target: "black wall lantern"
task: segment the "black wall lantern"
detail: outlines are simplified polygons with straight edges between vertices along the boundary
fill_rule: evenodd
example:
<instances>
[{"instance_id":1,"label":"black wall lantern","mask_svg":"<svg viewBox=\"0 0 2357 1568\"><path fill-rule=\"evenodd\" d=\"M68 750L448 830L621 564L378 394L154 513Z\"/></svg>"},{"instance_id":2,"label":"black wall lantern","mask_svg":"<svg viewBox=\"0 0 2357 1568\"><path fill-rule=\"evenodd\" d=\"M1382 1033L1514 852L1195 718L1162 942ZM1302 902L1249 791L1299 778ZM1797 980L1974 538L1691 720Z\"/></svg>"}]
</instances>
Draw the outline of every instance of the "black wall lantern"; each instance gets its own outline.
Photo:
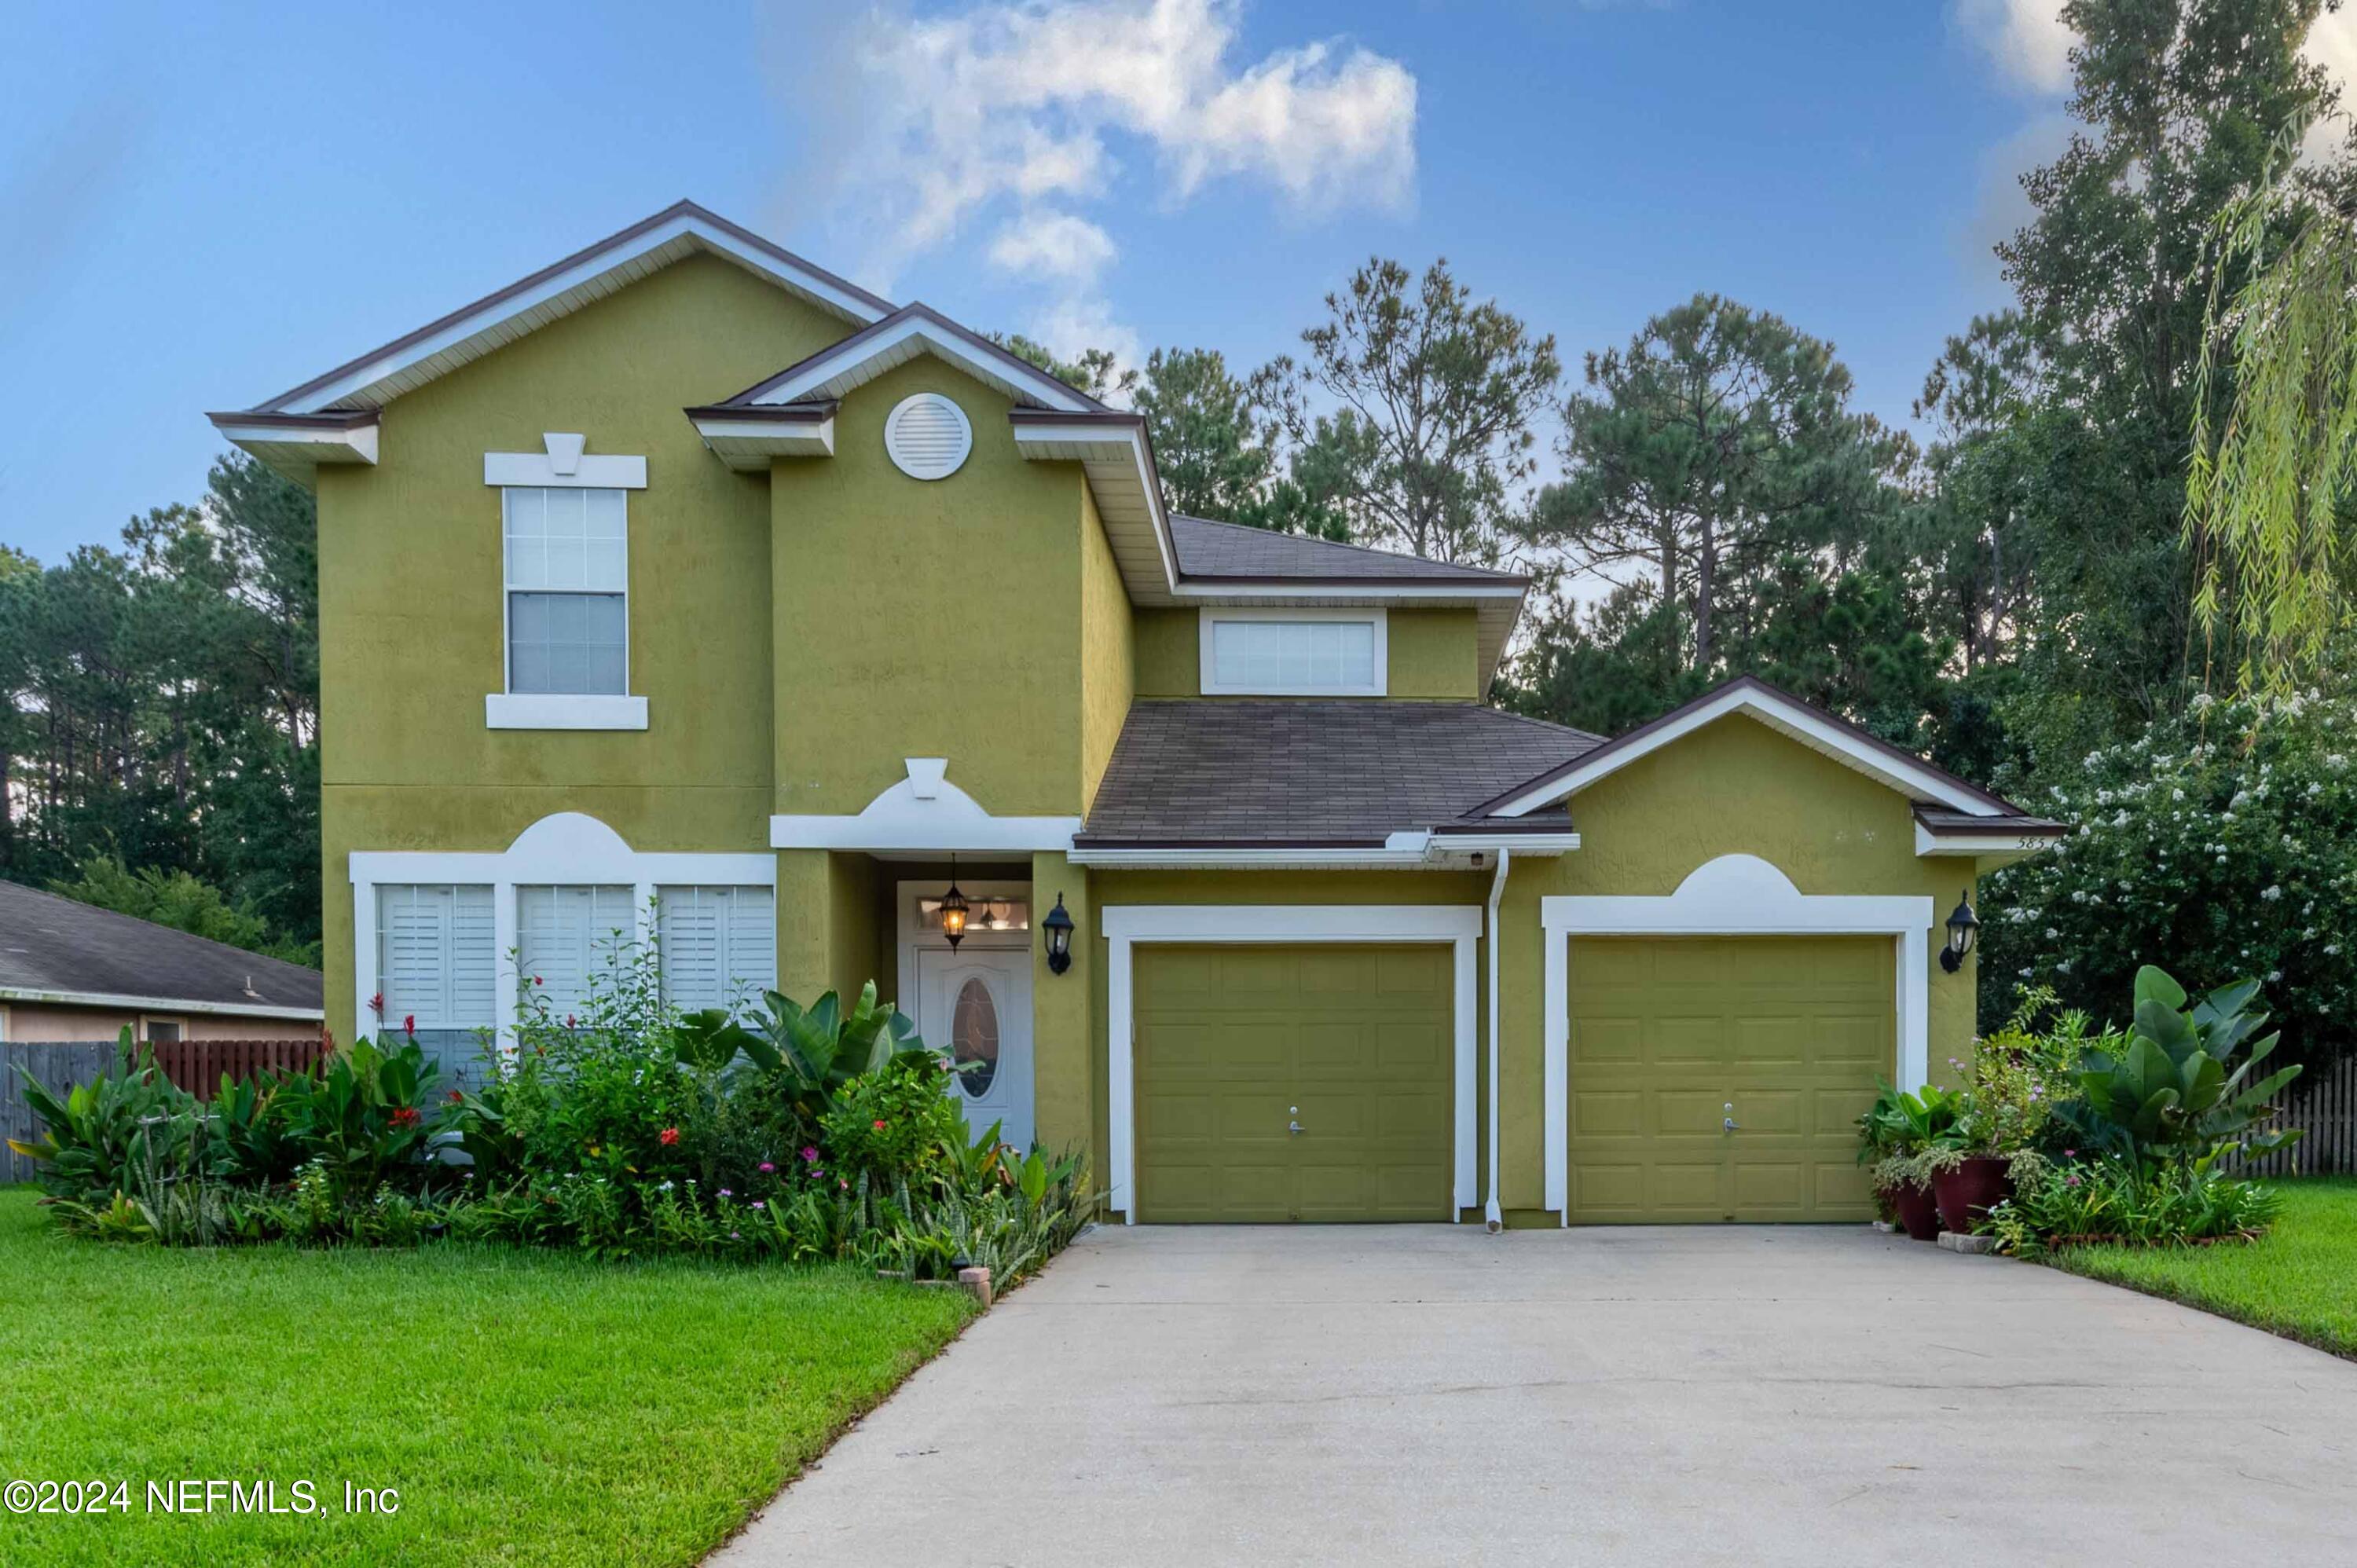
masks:
<instances>
[{"instance_id":1,"label":"black wall lantern","mask_svg":"<svg viewBox=\"0 0 2357 1568\"><path fill-rule=\"evenodd\" d=\"M1046 942L1047 963L1051 974L1062 975L1071 965L1071 942L1075 924L1064 907L1063 895L1060 891L1056 904L1041 922Z\"/></svg>"},{"instance_id":2,"label":"black wall lantern","mask_svg":"<svg viewBox=\"0 0 2357 1568\"><path fill-rule=\"evenodd\" d=\"M955 862L952 854L951 865L952 873L951 885L941 903L942 930L952 950L956 950L966 929L970 908L969 901L956 885Z\"/></svg>"},{"instance_id":3,"label":"black wall lantern","mask_svg":"<svg viewBox=\"0 0 2357 1568\"><path fill-rule=\"evenodd\" d=\"M1969 905L1969 888L1945 923L1947 940L1939 960L1945 972L1955 973L1961 969L1964 958L1972 949L1979 923Z\"/></svg>"}]
</instances>

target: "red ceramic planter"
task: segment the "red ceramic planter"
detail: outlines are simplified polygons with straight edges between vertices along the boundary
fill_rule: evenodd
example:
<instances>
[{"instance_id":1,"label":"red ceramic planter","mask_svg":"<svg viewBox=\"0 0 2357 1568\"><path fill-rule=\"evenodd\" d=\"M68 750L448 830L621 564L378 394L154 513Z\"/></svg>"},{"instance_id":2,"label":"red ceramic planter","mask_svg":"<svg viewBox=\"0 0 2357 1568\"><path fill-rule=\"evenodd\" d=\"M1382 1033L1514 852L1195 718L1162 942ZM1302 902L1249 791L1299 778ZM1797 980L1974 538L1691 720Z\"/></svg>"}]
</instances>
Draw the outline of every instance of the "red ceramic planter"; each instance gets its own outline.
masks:
<instances>
[{"instance_id":1,"label":"red ceramic planter","mask_svg":"<svg viewBox=\"0 0 2357 1568\"><path fill-rule=\"evenodd\" d=\"M1925 1241L1935 1240L1939 1227L1939 1219L1933 1192L1929 1186L1909 1186L1895 1188L1892 1197L1900 1225L1911 1239Z\"/></svg>"},{"instance_id":2,"label":"red ceramic planter","mask_svg":"<svg viewBox=\"0 0 2357 1568\"><path fill-rule=\"evenodd\" d=\"M1939 1219L1944 1229L1960 1233L1969 1233L1973 1224L1995 1205L2012 1197L2013 1187L2005 1158L1985 1155L1969 1157L1953 1169L1936 1174L1932 1183Z\"/></svg>"}]
</instances>

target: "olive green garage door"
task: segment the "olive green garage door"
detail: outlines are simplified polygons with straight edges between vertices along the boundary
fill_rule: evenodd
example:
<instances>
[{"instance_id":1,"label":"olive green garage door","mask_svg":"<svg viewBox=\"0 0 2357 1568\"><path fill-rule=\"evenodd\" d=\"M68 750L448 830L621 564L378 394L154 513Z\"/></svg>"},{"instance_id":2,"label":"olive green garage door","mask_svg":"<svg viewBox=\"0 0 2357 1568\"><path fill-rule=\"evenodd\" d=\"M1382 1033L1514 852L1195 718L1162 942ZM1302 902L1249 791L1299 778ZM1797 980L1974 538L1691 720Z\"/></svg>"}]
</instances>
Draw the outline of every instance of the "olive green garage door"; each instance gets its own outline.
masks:
<instances>
[{"instance_id":1,"label":"olive green garage door","mask_svg":"<svg viewBox=\"0 0 2357 1568\"><path fill-rule=\"evenodd\" d=\"M1138 1219L1150 1222L1246 1222L1438 1220L1451 1218L1453 955L1449 945L1142 945L1136 950L1132 996Z\"/></svg>"},{"instance_id":2,"label":"olive green garage door","mask_svg":"<svg viewBox=\"0 0 2357 1568\"><path fill-rule=\"evenodd\" d=\"M1569 1197L1572 1223L1856 1220L1872 1217L1869 1187L1855 1159L1855 1119L1874 1099L1878 1078L1895 1076L1895 945L1889 937L1638 938L1572 938L1569 971Z\"/></svg>"}]
</instances>

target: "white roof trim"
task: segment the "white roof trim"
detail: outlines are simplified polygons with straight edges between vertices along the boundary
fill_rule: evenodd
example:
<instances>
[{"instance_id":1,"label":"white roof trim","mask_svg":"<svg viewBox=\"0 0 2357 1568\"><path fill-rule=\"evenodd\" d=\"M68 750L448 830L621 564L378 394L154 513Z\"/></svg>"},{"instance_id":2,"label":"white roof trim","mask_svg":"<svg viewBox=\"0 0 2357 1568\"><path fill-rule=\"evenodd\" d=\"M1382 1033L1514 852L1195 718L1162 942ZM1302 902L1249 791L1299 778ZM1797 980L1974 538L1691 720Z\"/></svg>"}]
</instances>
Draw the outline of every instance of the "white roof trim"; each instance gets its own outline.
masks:
<instances>
[{"instance_id":1,"label":"white roof trim","mask_svg":"<svg viewBox=\"0 0 2357 1568\"><path fill-rule=\"evenodd\" d=\"M461 363L611 291L597 287L612 274L652 259L658 266L698 250L727 259L862 326L882 319L888 312L818 273L797 266L692 212L683 212L610 248L604 248L525 290L495 295L423 338L387 348L326 382L261 405L265 412L317 413L352 401L370 401L380 385L431 359L456 352ZM510 325L536 313L539 318L517 330ZM657 256L671 248L676 254Z\"/></svg>"},{"instance_id":2,"label":"white roof trim","mask_svg":"<svg viewBox=\"0 0 2357 1568\"><path fill-rule=\"evenodd\" d=\"M0 999L16 1003L91 1007L135 1012L274 1019L324 1023L324 1009L265 1004L226 1004L178 998L25 987L0 987Z\"/></svg>"},{"instance_id":3,"label":"white roof trim","mask_svg":"<svg viewBox=\"0 0 2357 1568\"><path fill-rule=\"evenodd\" d=\"M1915 853L1921 857L1972 857L2023 854L2045 850L2059 841L2053 833L2005 835L1983 833L1943 833L1928 828L1919 822L1914 826Z\"/></svg>"},{"instance_id":4,"label":"white roof trim","mask_svg":"<svg viewBox=\"0 0 2357 1568\"><path fill-rule=\"evenodd\" d=\"M1911 798L1928 800L1975 816L1998 817L2004 814L1995 804L1924 766L1914 766L1861 740L1844 726L1798 703L1751 686L1737 686L1702 703L1674 722L1665 724L1626 746L1608 746L1593 761L1576 764L1569 771L1500 806L1492 815L1519 817L1567 798L1627 766L1717 720L1737 714L1761 723Z\"/></svg>"},{"instance_id":5,"label":"white roof trim","mask_svg":"<svg viewBox=\"0 0 2357 1568\"><path fill-rule=\"evenodd\" d=\"M1388 834L1383 846L1325 848L1276 845L1258 846L1073 847L1066 857L1074 865L1146 869L1464 869L1473 855L1507 850L1536 857L1554 857L1580 848L1578 832L1491 834L1405 831Z\"/></svg>"},{"instance_id":6,"label":"white roof trim","mask_svg":"<svg viewBox=\"0 0 2357 1568\"><path fill-rule=\"evenodd\" d=\"M859 336L817 356L787 380L767 388L749 402L756 407L840 397L920 352L931 352L1010 397L1031 400L1060 412L1087 412L1093 406L1052 375L977 351L961 336L926 316L910 315L906 320L877 332Z\"/></svg>"},{"instance_id":7,"label":"white roof trim","mask_svg":"<svg viewBox=\"0 0 2357 1568\"><path fill-rule=\"evenodd\" d=\"M1177 556L1158 489L1153 478L1143 427L1082 420L1067 424L1027 419L1012 426L1017 450L1028 460L1082 462L1099 512L1134 604L1171 604L1180 594Z\"/></svg>"}]
</instances>

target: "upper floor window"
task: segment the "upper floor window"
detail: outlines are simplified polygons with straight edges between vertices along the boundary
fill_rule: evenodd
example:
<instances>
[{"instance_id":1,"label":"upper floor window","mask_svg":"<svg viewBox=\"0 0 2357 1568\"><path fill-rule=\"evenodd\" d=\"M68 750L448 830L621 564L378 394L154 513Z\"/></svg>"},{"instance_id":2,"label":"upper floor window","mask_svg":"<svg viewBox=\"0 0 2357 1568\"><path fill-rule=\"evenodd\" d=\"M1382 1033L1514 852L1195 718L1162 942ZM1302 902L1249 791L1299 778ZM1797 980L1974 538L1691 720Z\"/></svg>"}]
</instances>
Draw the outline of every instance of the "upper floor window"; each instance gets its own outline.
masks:
<instances>
[{"instance_id":1,"label":"upper floor window","mask_svg":"<svg viewBox=\"0 0 2357 1568\"><path fill-rule=\"evenodd\" d=\"M619 489L511 487L502 489L507 634L507 690L511 693L589 695L628 693L627 492Z\"/></svg>"},{"instance_id":2,"label":"upper floor window","mask_svg":"<svg viewBox=\"0 0 2357 1568\"><path fill-rule=\"evenodd\" d=\"M1203 695L1383 696L1387 691L1386 620L1382 609L1206 609L1201 612L1200 685Z\"/></svg>"}]
</instances>

